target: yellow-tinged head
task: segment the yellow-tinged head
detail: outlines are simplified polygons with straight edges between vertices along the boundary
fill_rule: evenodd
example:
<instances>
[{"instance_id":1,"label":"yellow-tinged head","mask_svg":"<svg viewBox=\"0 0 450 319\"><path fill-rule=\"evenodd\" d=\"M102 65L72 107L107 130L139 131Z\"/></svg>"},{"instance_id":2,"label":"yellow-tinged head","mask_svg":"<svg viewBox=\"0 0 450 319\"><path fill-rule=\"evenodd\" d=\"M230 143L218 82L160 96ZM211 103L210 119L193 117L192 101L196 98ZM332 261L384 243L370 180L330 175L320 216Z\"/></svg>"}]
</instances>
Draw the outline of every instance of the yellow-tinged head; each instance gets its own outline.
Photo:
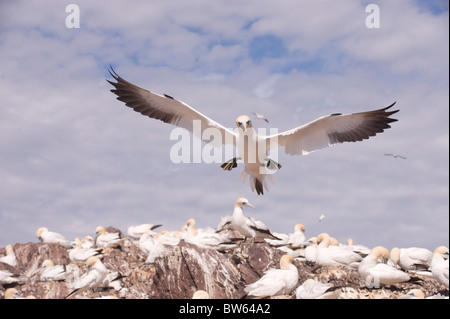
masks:
<instances>
[{"instance_id":1,"label":"yellow-tinged head","mask_svg":"<svg viewBox=\"0 0 450 319\"><path fill-rule=\"evenodd\" d=\"M250 117L246 115L241 115L237 117L236 122L237 127L241 129L245 132L248 128L252 128L252 123Z\"/></svg>"}]
</instances>

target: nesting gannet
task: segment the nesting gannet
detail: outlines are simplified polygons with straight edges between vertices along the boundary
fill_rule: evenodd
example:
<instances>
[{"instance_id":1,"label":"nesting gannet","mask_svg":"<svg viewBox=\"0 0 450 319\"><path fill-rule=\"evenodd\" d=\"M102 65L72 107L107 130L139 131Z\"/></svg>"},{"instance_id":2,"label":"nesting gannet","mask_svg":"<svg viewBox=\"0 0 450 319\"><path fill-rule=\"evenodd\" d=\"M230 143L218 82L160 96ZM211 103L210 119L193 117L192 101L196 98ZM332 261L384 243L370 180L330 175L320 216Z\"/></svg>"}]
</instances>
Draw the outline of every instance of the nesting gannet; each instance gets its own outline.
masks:
<instances>
[{"instance_id":1,"label":"nesting gannet","mask_svg":"<svg viewBox=\"0 0 450 319\"><path fill-rule=\"evenodd\" d=\"M136 226L132 225L128 227L127 232L128 236L136 240L140 238L146 231L151 230L153 231L155 229L162 226L162 225L145 224L141 224Z\"/></svg>"},{"instance_id":2,"label":"nesting gannet","mask_svg":"<svg viewBox=\"0 0 450 319\"><path fill-rule=\"evenodd\" d=\"M250 204L246 198L238 198L235 203L234 208L233 214L231 218L231 228L238 232L246 238L263 238L280 239L275 236L271 234L270 230L261 222L257 222L247 217L243 213L243 206L251 207L254 208L254 206Z\"/></svg>"},{"instance_id":3,"label":"nesting gannet","mask_svg":"<svg viewBox=\"0 0 450 319\"><path fill-rule=\"evenodd\" d=\"M251 114L253 114L256 119L264 120L267 123L269 123L268 119L263 115L255 112L251 112Z\"/></svg>"},{"instance_id":4,"label":"nesting gannet","mask_svg":"<svg viewBox=\"0 0 450 319\"><path fill-rule=\"evenodd\" d=\"M201 248L210 249L216 249L220 251L233 248L236 246L235 242L231 241L229 234L223 234L218 232L214 229L209 227L200 229L197 229L195 220L191 218L187 222L187 231L184 240L189 243L193 244Z\"/></svg>"},{"instance_id":5,"label":"nesting gannet","mask_svg":"<svg viewBox=\"0 0 450 319\"><path fill-rule=\"evenodd\" d=\"M81 241L77 243L73 249L68 250L69 254L69 259L74 262L78 262L87 260L89 257L96 256L100 257L100 249L88 248L83 248L82 242Z\"/></svg>"},{"instance_id":6,"label":"nesting gannet","mask_svg":"<svg viewBox=\"0 0 450 319\"><path fill-rule=\"evenodd\" d=\"M402 248L395 247L391 249L390 256L390 260L396 265L400 266L404 270L416 270L429 269L430 265L433 254L431 251L425 248L416 247Z\"/></svg>"},{"instance_id":7,"label":"nesting gannet","mask_svg":"<svg viewBox=\"0 0 450 319\"><path fill-rule=\"evenodd\" d=\"M118 246L119 246L122 241L118 232L114 233L110 233L106 231L106 230L103 226L99 226L96 228L94 240L97 247L108 248L114 248Z\"/></svg>"},{"instance_id":8,"label":"nesting gannet","mask_svg":"<svg viewBox=\"0 0 450 319\"><path fill-rule=\"evenodd\" d=\"M61 265L54 265L53 261L49 259L46 259L42 264L40 271L40 281L59 281L66 280L69 274L70 273L66 272L65 266Z\"/></svg>"},{"instance_id":9,"label":"nesting gannet","mask_svg":"<svg viewBox=\"0 0 450 319\"><path fill-rule=\"evenodd\" d=\"M368 256L365 257L361 262L358 268L358 271L363 280L365 280L366 286L370 288L372 287L376 288L380 288L381 286L388 285L409 281L411 278L404 272L384 263L379 263L378 260L379 258L386 262L389 257L389 252L386 248L381 246L377 246L371 250Z\"/></svg>"},{"instance_id":10,"label":"nesting gannet","mask_svg":"<svg viewBox=\"0 0 450 319\"><path fill-rule=\"evenodd\" d=\"M44 243L56 243L66 248L70 248L74 245L61 234L54 232L50 232L46 227L42 227L38 229L36 233L38 238Z\"/></svg>"},{"instance_id":11,"label":"nesting gannet","mask_svg":"<svg viewBox=\"0 0 450 319\"><path fill-rule=\"evenodd\" d=\"M261 298L282 295L287 295L291 293L297 285L298 279L298 272L297 268L293 263L294 258L291 255L287 254L280 259L280 269L270 269L265 272L264 276L254 283L248 285L244 288L248 298Z\"/></svg>"},{"instance_id":12,"label":"nesting gannet","mask_svg":"<svg viewBox=\"0 0 450 319\"><path fill-rule=\"evenodd\" d=\"M32 295L26 296L28 297L23 297L21 296L16 288L7 288L5 292L5 299L36 299L36 297Z\"/></svg>"},{"instance_id":13,"label":"nesting gannet","mask_svg":"<svg viewBox=\"0 0 450 319\"><path fill-rule=\"evenodd\" d=\"M449 286L449 249L444 246L439 246L434 250L433 255L431 262L431 269L433 277L440 283L448 288Z\"/></svg>"},{"instance_id":14,"label":"nesting gannet","mask_svg":"<svg viewBox=\"0 0 450 319\"><path fill-rule=\"evenodd\" d=\"M334 293L327 293L327 290L334 287L334 285L330 283L322 283L315 278L313 279L308 279L301 285L296 289L295 293L296 299L336 299L337 295Z\"/></svg>"},{"instance_id":15,"label":"nesting gannet","mask_svg":"<svg viewBox=\"0 0 450 319\"><path fill-rule=\"evenodd\" d=\"M17 261L13 246L8 244L5 248L6 251L6 255L2 257L0 257L0 262L2 262L14 267L18 266L17 265Z\"/></svg>"},{"instance_id":16,"label":"nesting gannet","mask_svg":"<svg viewBox=\"0 0 450 319\"><path fill-rule=\"evenodd\" d=\"M73 285L74 290L66 297L66 299L88 289L94 289L100 285L106 277L107 273L107 269L98 257L94 256L87 259L86 264L89 268L88 272L76 280Z\"/></svg>"},{"instance_id":17,"label":"nesting gannet","mask_svg":"<svg viewBox=\"0 0 450 319\"><path fill-rule=\"evenodd\" d=\"M399 110L388 111L394 104L378 110L358 113L346 114L337 113L321 117L305 125L278 134L267 136L258 135L254 129L250 117L246 115L241 115L236 118L237 133L207 117L185 103L165 94L160 95L141 88L123 79L111 67L110 74L117 82L107 81L115 88L110 91L117 95L117 99L125 103L125 105L146 116L187 129L213 146L232 144L238 149L239 156L225 162L220 166L225 170L230 170L237 167L237 162L240 158L244 164L244 169L241 176L244 181L249 177L252 191L256 190L258 195L263 194L267 189L266 176L270 180L273 173L282 166L269 158L269 151L283 146L287 155L306 155L316 150L340 143L361 141L382 132L390 127L389 123L398 121L389 117Z\"/></svg>"},{"instance_id":18,"label":"nesting gannet","mask_svg":"<svg viewBox=\"0 0 450 319\"><path fill-rule=\"evenodd\" d=\"M352 238L348 238L347 241L347 248L357 253L363 257L365 257L369 254L371 249L366 246L362 245L355 245L353 240Z\"/></svg>"},{"instance_id":19,"label":"nesting gannet","mask_svg":"<svg viewBox=\"0 0 450 319\"><path fill-rule=\"evenodd\" d=\"M353 268L357 268L362 258L359 254L345 248L337 246L330 246L330 242L331 238L327 233L322 233L317 236L317 241L318 245L316 251L316 264L323 266L345 266Z\"/></svg>"},{"instance_id":20,"label":"nesting gannet","mask_svg":"<svg viewBox=\"0 0 450 319\"><path fill-rule=\"evenodd\" d=\"M308 245L304 250L304 256L306 261L311 263L315 263L316 261L317 241L317 237L312 237L307 241Z\"/></svg>"},{"instance_id":21,"label":"nesting gannet","mask_svg":"<svg viewBox=\"0 0 450 319\"><path fill-rule=\"evenodd\" d=\"M0 285L2 285L14 283L18 282L19 280L16 275L6 270L0 270Z\"/></svg>"}]
</instances>

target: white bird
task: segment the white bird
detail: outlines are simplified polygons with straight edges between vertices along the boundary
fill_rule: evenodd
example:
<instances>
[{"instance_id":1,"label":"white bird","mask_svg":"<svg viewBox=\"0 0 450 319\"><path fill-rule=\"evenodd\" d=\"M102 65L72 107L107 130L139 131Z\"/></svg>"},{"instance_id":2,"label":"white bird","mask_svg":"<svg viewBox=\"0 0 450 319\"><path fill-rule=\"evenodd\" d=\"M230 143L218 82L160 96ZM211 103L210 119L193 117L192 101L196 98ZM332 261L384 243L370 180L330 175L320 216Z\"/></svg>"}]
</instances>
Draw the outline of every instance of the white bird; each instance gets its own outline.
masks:
<instances>
[{"instance_id":1,"label":"white bird","mask_svg":"<svg viewBox=\"0 0 450 319\"><path fill-rule=\"evenodd\" d=\"M86 261L89 257L96 256L100 257L100 250L99 250L92 248L83 248L81 241L77 243L73 249L68 250L69 254L69 259L74 262L77 262Z\"/></svg>"},{"instance_id":2,"label":"white bird","mask_svg":"<svg viewBox=\"0 0 450 319\"><path fill-rule=\"evenodd\" d=\"M151 230L153 231L155 229L162 226L163 225L146 224L142 224L136 226L132 225L128 227L127 232L128 236L136 240L140 238L146 231Z\"/></svg>"},{"instance_id":3,"label":"white bird","mask_svg":"<svg viewBox=\"0 0 450 319\"><path fill-rule=\"evenodd\" d=\"M255 208L249 202L246 198L238 198L235 203L234 208L233 214L231 218L231 228L239 233L246 238L252 238L253 241L256 238L263 238L280 239L275 236L271 234L270 230L261 222L256 221L251 219L247 217L243 214L243 206Z\"/></svg>"},{"instance_id":4,"label":"white bird","mask_svg":"<svg viewBox=\"0 0 450 319\"><path fill-rule=\"evenodd\" d=\"M38 229L36 233L41 242L46 243L56 243L61 245L62 247L67 248L71 248L73 245L70 241L66 239L66 237L61 234L54 232L50 232L46 227L42 227Z\"/></svg>"},{"instance_id":5,"label":"white bird","mask_svg":"<svg viewBox=\"0 0 450 319\"><path fill-rule=\"evenodd\" d=\"M352 238L348 238L347 241L347 248L357 253L363 257L365 257L369 254L371 249L366 246L362 245L355 245L353 240Z\"/></svg>"},{"instance_id":6,"label":"white bird","mask_svg":"<svg viewBox=\"0 0 450 319\"><path fill-rule=\"evenodd\" d=\"M320 222L325 219L325 215L323 214L321 214L319 218L319 222Z\"/></svg>"},{"instance_id":7,"label":"white bird","mask_svg":"<svg viewBox=\"0 0 450 319\"><path fill-rule=\"evenodd\" d=\"M118 246L119 246L122 241L118 232L114 233L110 233L106 231L106 230L103 226L99 226L96 228L96 232L94 238L95 243L97 247L106 248L114 248Z\"/></svg>"},{"instance_id":8,"label":"white bird","mask_svg":"<svg viewBox=\"0 0 450 319\"><path fill-rule=\"evenodd\" d=\"M392 156L393 158L397 158L406 159L406 157L396 154L388 153L383 154L386 156Z\"/></svg>"},{"instance_id":9,"label":"white bird","mask_svg":"<svg viewBox=\"0 0 450 319\"><path fill-rule=\"evenodd\" d=\"M376 246L378 247L373 248L369 254L369 255L364 258L359 265L358 272L362 278L365 282L367 287L372 288L380 288L381 286L388 285L405 282L411 279L406 273L384 263L379 263L378 259L386 260L386 262L389 257L389 252L386 248L381 246Z\"/></svg>"},{"instance_id":10,"label":"white bird","mask_svg":"<svg viewBox=\"0 0 450 319\"><path fill-rule=\"evenodd\" d=\"M6 270L0 270L0 285L15 283L19 282L19 280L16 275Z\"/></svg>"},{"instance_id":11,"label":"white bird","mask_svg":"<svg viewBox=\"0 0 450 319\"><path fill-rule=\"evenodd\" d=\"M90 289L94 289L100 285L106 277L107 273L107 269L98 257L94 256L87 259L86 264L88 267L89 271L74 282L73 288L75 288L66 298L66 299L77 294Z\"/></svg>"},{"instance_id":12,"label":"white bird","mask_svg":"<svg viewBox=\"0 0 450 319\"><path fill-rule=\"evenodd\" d=\"M430 266L433 253L429 250L425 248L416 247L402 248L395 247L391 249L390 256L390 260L396 265L400 266L404 270L419 270L428 269Z\"/></svg>"},{"instance_id":13,"label":"white bird","mask_svg":"<svg viewBox=\"0 0 450 319\"><path fill-rule=\"evenodd\" d=\"M317 237L312 237L306 242L309 244L304 250L304 256L306 261L311 263L315 263L316 261L317 241Z\"/></svg>"},{"instance_id":14,"label":"white bird","mask_svg":"<svg viewBox=\"0 0 450 319\"><path fill-rule=\"evenodd\" d=\"M46 259L42 264L40 271L40 281L57 281L66 280L69 274L63 265L54 265L53 261L49 259Z\"/></svg>"},{"instance_id":15,"label":"white bird","mask_svg":"<svg viewBox=\"0 0 450 319\"><path fill-rule=\"evenodd\" d=\"M327 290L334 287L334 285L330 283L322 283L315 278L313 279L308 279L301 285L295 290L296 299L333 299L337 298L336 294L332 293L327 293Z\"/></svg>"},{"instance_id":16,"label":"white bird","mask_svg":"<svg viewBox=\"0 0 450 319\"><path fill-rule=\"evenodd\" d=\"M237 132L231 130L204 115L188 105L166 94L160 95L141 88L123 79L111 67L110 74L117 82L107 81L115 87L110 91L118 96L117 99L125 103L125 105L146 116L187 129L197 136L215 147L230 144L238 148L239 156L225 162L220 166L225 170L230 170L237 166L237 160L242 160L244 164L244 170L240 176L244 182L250 177L250 185L253 192L255 188L258 195L263 194L267 189L266 176L271 180L271 175L282 166L269 158L269 152L279 147L284 147L287 155L306 155L316 150L340 143L361 141L382 132L390 127L389 123L398 121L389 117L398 111L388 111L395 103L387 107L377 110L359 113L345 114L338 113L321 117L307 124L281 133L269 136L258 135L254 129L250 117L246 115L238 116L236 120Z\"/></svg>"},{"instance_id":17,"label":"white bird","mask_svg":"<svg viewBox=\"0 0 450 319\"><path fill-rule=\"evenodd\" d=\"M446 286L448 289L449 285L449 249L444 246L439 246L434 250L433 255L431 262L431 269L433 277L441 284Z\"/></svg>"},{"instance_id":18,"label":"white bird","mask_svg":"<svg viewBox=\"0 0 450 319\"><path fill-rule=\"evenodd\" d=\"M2 262L14 267L18 266L17 265L17 261L13 246L8 244L5 248L6 254L5 256L1 257L0 258L0 262Z\"/></svg>"},{"instance_id":19,"label":"white bird","mask_svg":"<svg viewBox=\"0 0 450 319\"><path fill-rule=\"evenodd\" d=\"M255 112L251 112L251 114L253 114L256 119L264 120L265 122L269 123L268 119L263 115Z\"/></svg>"},{"instance_id":20,"label":"white bird","mask_svg":"<svg viewBox=\"0 0 450 319\"><path fill-rule=\"evenodd\" d=\"M230 241L229 234L222 234L218 232L212 228L208 227L209 228L196 229L196 224L195 220L191 218L187 222L188 229L187 233L183 239L187 242L193 244L201 248L210 249L216 249L220 251L227 249L235 248L235 243Z\"/></svg>"},{"instance_id":21,"label":"white bird","mask_svg":"<svg viewBox=\"0 0 450 319\"><path fill-rule=\"evenodd\" d=\"M316 251L316 264L323 266L344 266L353 268L357 268L357 267L362 259L360 255L356 253L351 250L341 247L337 246L330 246L331 237L326 233L322 233L317 236L317 241L318 245Z\"/></svg>"},{"instance_id":22,"label":"white bird","mask_svg":"<svg viewBox=\"0 0 450 319\"><path fill-rule=\"evenodd\" d=\"M270 297L280 295L287 295L291 293L297 285L298 279L298 272L297 268L293 263L294 258L290 255L286 254L281 257L280 262L280 269L270 269L265 272L264 276L254 283L246 286L244 290L249 298L259 298Z\"/></svg>"}]
</instances>

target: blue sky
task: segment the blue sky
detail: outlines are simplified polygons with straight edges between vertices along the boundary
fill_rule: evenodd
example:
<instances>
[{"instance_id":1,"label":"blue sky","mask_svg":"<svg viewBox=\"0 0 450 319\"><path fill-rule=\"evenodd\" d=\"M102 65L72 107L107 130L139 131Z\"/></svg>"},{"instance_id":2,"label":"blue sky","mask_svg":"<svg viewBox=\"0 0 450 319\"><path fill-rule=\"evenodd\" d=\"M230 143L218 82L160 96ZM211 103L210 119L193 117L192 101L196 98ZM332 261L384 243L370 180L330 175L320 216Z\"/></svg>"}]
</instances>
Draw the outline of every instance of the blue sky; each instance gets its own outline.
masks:
<instances>
[{"instance_id":1,"label":"blue sky","mask_svg":"<svg viewBox=\"0 0 450 319\"><path fill-rule=\"evenodd\" d=\"M37 240L35 233L41 225L72 238L94 233L96 225L113 226L125 231L128 226L143 223L158 223L170 230L179 229L190 218L195 218L199 227L216 226L222 216L231 214L234 200L245 196L257 209L244 211L250 216L263 220L273 231L290 233L296 223L304 223L308 238L324 231L344 242L350 236L357 243L373 246L400 247L419 246L431 249L448 243L449 176L448 1L434 1L249 1L232 3L223 1L111 1L107 4L89 1L77 1L80 11L80 28L68 29L65 24L67 4L56 1L4 1L0 5L0 59L2 63L0 70L0 150L0 246ZM174 143L169 137L173 127L139 115L115 99L107 82L109 65L113 66L119 75L141 87L174 96L227 127L233 128L236 115L258 112L269 118L270 124L255 120L254 125L260 128L277 128L280 132L302 125L326 114L359 112L384 107L395 101L400 110L390 130L368 141L339 145L301 157L279 154L279 160L283 167L275 176L275 182L264 196L258 196L238 179L241 168L225 173L215 164L175 164L170 161L170 150ZM365 7L372 2L380 7L380 28L367 29ZM408 160L385 157L383 153L400 153ZM321 213L327 216L322 223L317 222Z\"/></svg>"}]
</instances>

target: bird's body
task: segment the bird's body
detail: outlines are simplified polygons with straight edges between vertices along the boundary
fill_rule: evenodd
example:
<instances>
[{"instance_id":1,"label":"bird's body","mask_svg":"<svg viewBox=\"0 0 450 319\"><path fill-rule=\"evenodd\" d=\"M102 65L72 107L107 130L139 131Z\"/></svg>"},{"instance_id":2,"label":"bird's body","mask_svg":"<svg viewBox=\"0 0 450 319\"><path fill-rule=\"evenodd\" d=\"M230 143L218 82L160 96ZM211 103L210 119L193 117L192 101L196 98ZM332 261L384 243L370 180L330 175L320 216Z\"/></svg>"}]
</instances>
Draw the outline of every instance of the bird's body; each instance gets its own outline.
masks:
<instances>
[{"instance_id":1,"label":"bird's body","mask_svg":"<svg viewBox=\"0 0 450 319\"><path fill-rule=\"evenodd\" d=\"M361 262L358 268L358 271L362 278L366 282L366 286L371 287L379 288L382 286L395 284L405 282L410 280L411 278L404 272L384 263L379 263L378 260L381 259L387 260L389 257L389 251L385 248L381 246L377 246L371 250L368 256L365 257Z\"/></svg>"},{"instance_id":2,"label":"bird's body","mask_svg":"<svg viewBox=\"0 0 450 319\"><path fill-rule=\"evenodd\" d=\"M12 245L8 245L5 247L6 253L6 255L2 257L0 257L0 262L2 262L14 267L18 266L17 265L17 260L15 255L14 250Z\"/></svg>"},{"instance_id":3,"label":"bird's body","mask_svg":"<svg viewBox=\"0 0 450 319\"><path fill-rule=\"evenodd\" d=\"M103 264L99 258L94 256L87 259L86 264L91 269L77 280L76 280L72 288L76 288L65 298L68 298L83 291L90 289L94 289L102 283L105 278L107 274L107 268Z\"/></svg>"},{"instance_id":4,"label":"bird's body","mask_svg":"<svg viewBox=\"0 0 450 319\"><path fill-rule=\"evenodd\" d=\"M153 231L155 229L163 225L143 224L142 224L134 226L134 225L128 227L127 232L128 236L132 238L133 239L138 240L146 231L151 230Z\"/></svg>"},{"instance_id":5,"label":"bird's body","mask_svg":"<svg viewBox=\"0 0 450 319\"><path fill-rule=\"evenodd\" d=\"M440 283L448 288L449 286L449 251L447 247L443 246L439 246L434 250L433 255L431 262L431 269L433 277Z\"/></svg>"},{"instance_id":6,"label":"bird's body","mask_svg":"<svg viewBox=\"0 0 450 319\"><path fill-rule=\"evenodd\" d=\"M74 245L61 234L54 232L48 231L47 227L42 227L37 230L37 237L44 243L56 243L66 248L70 248Z\"/></svg>"},{"instance_id":7,"label":"bird's body","mask_svg":"<svg viewBox=\"0 0 450 319\"><path fill-rule=\"evenodd\" d=\"M313 279L307 279L303 284L298 287L295 291L296 299L326 299L326 291L333 287L333 284L329 283L323 283L317 280Z\"/></svg>"},{"instance_id":8,"label":"bird's body","mask_svg":"<svg viewBox=\"0 0 450 319\"><path fill-rule=\"evenodd\" d=\"M297 268L293 263L293 256L286 254L280 260L280 269L270 269L256 282L245 287L245 292L247 292L247 297L252 298L260 298L290 294L294 289L298 281L298 272Z\"/></svg>"},{"instance_id":9,"label":"bird's body","mask_svg":"<svg viewBox=\"0 0 450 319\"><path fill-rule=\"evenodd\" d=\"M68 277L68 273L63 265L54 265L54 263L50 260L45 260L42 265L41 267L40 274L40 281L59 281L64 280Z\"/></svg>"},{"instance_id":10,"label":"bird's body","mask_svg":"<svg viewBox=\"0 0 450 319\"><path fill-rule=\"evenodd\" d=\"M357 267L362 259L360 255L352 251L342 247L334 246L330 246L330 236L325 233L321 233L317 238L318 245L316 251L315 262L322 266L344 266L353 268L357 268Z\"/></svg>"},{"instance_id":11,"label":"bird's body","mask_svg":"<svg viewBox=\"0 0 450 319\"><path fill-rule=\"evenodd\" d=\"M394 247L391 251L390 255L390 259L404 270L419 270L423 269L427 270L430 266L431 261L433 254L429 249L417 247L401 248Z\"/></svg>"},{"instance_id":12,"label":"bird's body","mask_svg":"<svg viewBox=\"0 0 450 319\"><path fill-rule=\"evenodd\" d=\"M244 215L242 210L243 206L246 206L254 208L254 206L249 203L247 199L243 198L238 198L235 203L232 217L231 218L231 228L239 233L246 238L265 238L278 239L277 237L271 234L269 229L261 222L253 220L249 218Z\"/></svg>"},{"instance_id":13,"label":"bird's body","mask_svg":"<svg viewBox=\"0 0 450 319\"><path fill-rule=\"evenodd\" d=\"M106 231L106 230L103 226L99 226L96 228L96 232L94 240L97 247L106 248L114 248L118 246L119 246L122 241L118 232L114 233L110 233Z\"/></svg>"},{"instance_id":14,"label":"bird's body","mask_svg":"<svg viewBox=\"0 0 450 319\"><path fill-rule=\"evenodd\" d=\"M240 177L245 181L249 178L252 191L256 191L258 195L263 194L267 187L266 179L282 167L268 156L271 151L275 152L277 148L284 147L286 155L305 155L322 148L340 143L361 141L382 132L390 127L390 123L398 120L388 117L398 111L388 111L395 103L385 108L373 111L348 114L342 114L338 113L321 117L305 125L278 134L267 136L259 135L254 129L250 117L246 115L238 116L236 120L237 132L229 129L204 115L188 105L166 94L160 95L141 88L123 79L111 69L110 74L117 82L107 81L115 87L112 91L119 100L143 115L184 128L192 132L201 139L208 142L211 146L218 147L229 144L234 145L238 150L239 156L224 162L221 167L225 170L230 170L236 167L239 158L244 164L244 169Z\"/></svg>"}]
</instances>

